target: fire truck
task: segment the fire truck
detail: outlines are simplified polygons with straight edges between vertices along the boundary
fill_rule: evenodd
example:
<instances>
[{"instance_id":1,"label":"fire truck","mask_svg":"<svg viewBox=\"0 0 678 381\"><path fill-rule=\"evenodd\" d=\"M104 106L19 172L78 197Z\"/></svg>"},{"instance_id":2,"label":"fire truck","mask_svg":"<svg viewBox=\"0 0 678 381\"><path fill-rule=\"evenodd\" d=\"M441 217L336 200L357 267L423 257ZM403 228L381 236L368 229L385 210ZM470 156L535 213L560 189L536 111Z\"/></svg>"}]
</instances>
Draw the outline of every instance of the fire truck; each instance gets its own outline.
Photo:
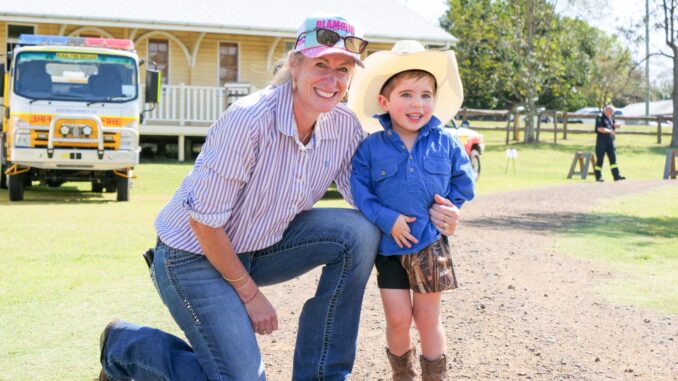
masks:
<instances>
[{"instance_id":1,"label":"fire truck","mask_svg":"<svg viewBox=\"0 0 678 381\"><path fill-rule=\"evenodd\" d=\"M58 36L20 35L16 49L12 50L9 68L0 63L0 90L2 118L0 140L1 188L8 188L10 201L21 201L24 197L24 189L35 181L50 187L58 187L70 181L90 182L92 192L117 192L117 201L129 201L134 166L139 163L139 125L143 120L145 102L154 106L159 101L160 75L158 71L146 70L145 96L142 102L139 68L143 63L136 54L132 40L96 38L77 38Z\"/></svg>"}]
</instances>

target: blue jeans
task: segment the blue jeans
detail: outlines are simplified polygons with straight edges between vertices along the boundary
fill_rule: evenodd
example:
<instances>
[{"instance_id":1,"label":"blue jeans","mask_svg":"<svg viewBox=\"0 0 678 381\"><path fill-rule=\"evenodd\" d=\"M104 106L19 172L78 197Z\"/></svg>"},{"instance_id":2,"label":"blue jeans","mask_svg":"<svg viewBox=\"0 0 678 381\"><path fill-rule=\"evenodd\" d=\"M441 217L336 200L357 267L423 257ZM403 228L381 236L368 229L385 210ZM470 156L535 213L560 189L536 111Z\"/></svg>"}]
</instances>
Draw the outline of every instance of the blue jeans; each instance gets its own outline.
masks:
<instances>
[{"instance_id":1,"label":"blue jeans","mask_svg":"<svg viewBox=\"0 0 678 381\"><path fill-rule=\"evenodd\" d=\"M124 322L115 323L109 331L101 356L102 367L111 380L190 380L265 380L264 366L252 326L241 300L233 289L203 255L177 250L158 242L151 272L162 299L191 344L165 332ZM258 286L265 286L288 281L318 266L324 266L315 295L305 303L300 316L294 359L293 380L346 380L351 373L355 357L358 328L364 290L373 265L380 237L380 232L355 209L314 209L298 215L291 223L280 242L268 248L238 255Z\"/></svg>"}]
</instances>

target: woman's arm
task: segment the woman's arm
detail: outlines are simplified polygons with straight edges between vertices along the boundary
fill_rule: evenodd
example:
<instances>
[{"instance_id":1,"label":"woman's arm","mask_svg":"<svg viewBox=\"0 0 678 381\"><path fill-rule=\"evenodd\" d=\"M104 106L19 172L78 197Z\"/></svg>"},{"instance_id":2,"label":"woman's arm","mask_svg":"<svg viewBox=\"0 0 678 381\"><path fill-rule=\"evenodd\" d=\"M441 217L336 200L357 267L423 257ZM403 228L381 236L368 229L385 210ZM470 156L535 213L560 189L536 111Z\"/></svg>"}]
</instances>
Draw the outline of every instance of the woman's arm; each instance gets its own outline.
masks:
<instances>
[{"instance_id":1,"label":"woman's arm","mask_svg":"<svg viewBox=\"0 0 678 381\"><path fill-rule=\"evenodd\" d=\"M435 195L433 205L429 211L431 220L438 231L442 234L448 236L453 235L459 223L460 211L459 209L465 201L473 199L475 187L473 170L469 159L462 145L454 137L450 141L450 158L451 162L450 187L449 193L445 195Z\"/></svg>"},{"instance_id":2,"label":"woman's arm","mask_svg":"<svg viewBox=\"0 0 678 381\"><path fill-rule=\"evenodd\" d=\"M254 153L257 145L256 134L253 133L254 128L246 123L257 123L257 121L245 120L232 112L226 112L210 129L207 139L194 168L184 181L186 190L184 204L189 216L189 223L207 259L223 277L225 282L229 282L241 299L252 322L253 328L258 334L269 334L278 328L276 312L242 265L224 228L231 216L233 210L238 202L241 190L249 180L256 161Z\"/></svg>"},{"instance_id":3,"label":"woman's arm","mask_svg":"<svg viewBox=\"0 0 678 381\"><path fill-rule=\"evenodd\" d=\"M278 323L276 311L268 300L263 294L240 261L233 249L230 239L223 228L216 228L205 225L190 218L189 222L209 262L221 273L224 280L230 283L243 302L253 326L254 331L260 334L269 334L278 329Z\"/></svg>"}]
</instances>

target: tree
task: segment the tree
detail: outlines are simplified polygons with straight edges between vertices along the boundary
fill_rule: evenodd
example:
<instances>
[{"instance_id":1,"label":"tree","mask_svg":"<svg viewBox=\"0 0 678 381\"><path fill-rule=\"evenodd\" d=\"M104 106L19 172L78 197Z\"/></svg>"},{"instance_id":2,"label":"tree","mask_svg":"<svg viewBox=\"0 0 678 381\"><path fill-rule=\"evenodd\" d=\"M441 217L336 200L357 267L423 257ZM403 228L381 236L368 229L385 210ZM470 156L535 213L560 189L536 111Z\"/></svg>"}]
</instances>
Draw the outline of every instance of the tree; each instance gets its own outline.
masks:
<instances>
[{"instance_id":1,"label":"tree","mask_svg":"<svg viewBox=\"0 0 678 381\"><path fill-rule=\"evenodd\" d=\"M671 50L672 54L668 55L673 61L673 89L672 93L673 107L673 114L672 118L673 126L670 147L674 148L678 148L678 60L678 29L677 15L678 7L678 0L662 0L663 20L659 25L664 29L666 44Z\"/></svg>"},{"instance_id":2,"label":"tree","mask_svg":"<svg viewBox=\"0 0 678 381\"><path fill-rule=\"evenodd\" d=\"M516 105L524 105L528 115L536 116L536 103L544 88L543 84L549 82L547 78L557 78L553 71L560 63L552 58L556 51L548 32L556 19L553 7L543 0L496 1L490 0L449 0L450 8L445 18L441 20L441 26L445 27L460 40L455 47L459 61L461 79L464 83L466 104L482 108L511 108ZM526 124L526 142L532 142L535 138L533 120L531 116Z\"/></svg>"},{"instance_id":3,"label":"tree","mask_svg":"<svg viewBox=\"0 0 678 381\"><path fill-rule=\"evenodd\" d=\"M464 85L466 106L480 108L512 108L518 105L524 106L528 117L525 124L525 142L532 142L535 138L535 117L539 108L545 106L552 109L571 110L594 104L601 106L612 101L624 102L637 96L640 74L634 67L630 52L616 40L583 20L560 16L555 10L557 1L553 0L449 0L449 11L440 21L441 26L460 39L454 48L459 61L460 74ZM588 0L586 4L598 3L604 0Z\"/></svg>"},{"instance_id":4,"label":"tree","mask_svg":"<svg viewBox=\"0 0 678 381\"><path fill-rule=\"evenodd\" d=\"M652 95L651 99L654 101L661 100L666 100L671 99L672 94L673 90L673 79L664 79L655 84L652 88Z\"/></svg>"},{"instance_id":5,"label":"tree","mask_svg":"<svg viewBox=\"0 0 678 381\"><path fill-rule=\"evenodd\" d=\"M555 39L560 51L558 58L562 64L559 70L551 72L546 79L544 92L540 97L539 103L549 109L566 110L575 110L591 105L588 89L590 81L596 68L595 56L597 51L595 41L596 36L601 32L597 29L592 27L583 20L566 17L558 21Z\"/></svg>"},{"instance_id":6,"label":"tree","mask_svg":"<svg viewBox=\"0 0 678 381\"><path fill-rule=\"evenodd\" d=\"M609 103L624 104L641 101L642 97L643 80L641 72L637 68L637 64L633 62L630 51L619 42L616 37L607 35L601 32L596 35L594 41L597 49L595 57L596 63L591 83L588 88L588 97L595 102L596 106L602 107Z\"/></svg>"},{"instance_id":7,"label":"tree","mask_svg":"<svg viewBox=\"0 0 678 381\"><path fill-rule=\"evenodd\" d=\"M502 21L496 11L494 1L488 0L451 0L447 14L441 17L440 22L442 27L452 32L459 40L455 47L459 64L459 71L464 87L465 104L472 107L488 109L502 107L505 102L501 81L498 75L500 63L495 56L500 37L499 31L504 28L498 24Z\"/></svg>"}]
</instances>

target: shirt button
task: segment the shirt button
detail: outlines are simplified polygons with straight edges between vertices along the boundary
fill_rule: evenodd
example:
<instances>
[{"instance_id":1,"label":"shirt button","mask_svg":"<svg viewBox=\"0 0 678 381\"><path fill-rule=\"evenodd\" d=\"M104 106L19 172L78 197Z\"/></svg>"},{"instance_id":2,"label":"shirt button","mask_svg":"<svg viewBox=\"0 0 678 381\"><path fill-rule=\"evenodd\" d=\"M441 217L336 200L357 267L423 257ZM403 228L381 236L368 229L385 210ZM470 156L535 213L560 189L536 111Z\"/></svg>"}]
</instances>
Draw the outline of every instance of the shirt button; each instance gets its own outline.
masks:
<instances>
[{"instance_id":1,"label":"shirt button","mask_svg":"<svg viewBox=\"0 0 678 381\"><path fill-rule=\"evenodd\" d=\"M413 156L411 154L409 157L409 160L413 160Z\"/></svg>"},{"instance_id":2,"label":"shirt button","mask_svg":"<svg viewBox=\"0 0 678 381\"><path fill-rule=\"evenodd\" d=\"M406 148L406 147L403 143L402 148L404 151Z\"/></svg>"},{"instance_id":3,"label":"shirt button","mask_svg":"<svg viewBox=\"0 0 678 381\"><path fill-rule=\"evenodd\" d=\"M414 172L415 170L416 169L411 167L410 170L410 172Z\"/></svg>"},{"instance_id":4,"label":"shirt button","mask_svg":"<svg viewBox=\"0 0 678 381\"><path fill-rule=\"evenodd\" d=\"M386 174L386 172L385 171L381 171L381 176L385 176Z\"/></svg>"},{"instance_id":5,"label":"shirt button","mask_svg":"<svg viewBox=\"0 0 678 381\"><path fill-rule=\"evenodd\" d=\"M390 136L392 135L392 131L388 130L390 131L387 131L387 135Z\"/></svg>"}]
</instances>

